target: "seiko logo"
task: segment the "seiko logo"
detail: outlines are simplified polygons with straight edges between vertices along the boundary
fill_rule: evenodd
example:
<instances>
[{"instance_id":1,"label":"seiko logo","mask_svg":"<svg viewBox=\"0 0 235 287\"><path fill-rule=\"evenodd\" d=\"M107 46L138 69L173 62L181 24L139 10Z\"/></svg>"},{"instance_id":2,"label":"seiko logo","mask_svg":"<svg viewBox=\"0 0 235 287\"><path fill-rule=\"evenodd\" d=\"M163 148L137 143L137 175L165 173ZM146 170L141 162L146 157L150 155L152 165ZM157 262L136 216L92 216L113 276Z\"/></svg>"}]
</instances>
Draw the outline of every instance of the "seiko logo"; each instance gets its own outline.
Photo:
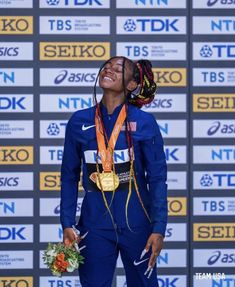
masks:
<instances>
[{"instance_id":1,"label":"seiko logo","mask_svg":"<svg viewBox=\"0 0 235 287\"><path fill-rule=\"evenodd\" d=\"M14 164L19 163L17 164L22 164L26 163L31 164L33 163L33 161L32 157L33 151L32 147L19 147L15 146L17 147L1 147L0 154L0 163L3 164Z\"/></svg>"},{"instance_id":2,"label":"seiko logo","mask_svg":"<svg viewBox=\"0 0 235 287\"><path fill-rule=\"evenodd\" d=\"M197 109L206 110L221 110L225 109L228 110L235 109L235 96L231 97L232 96L220 95L222 96L216 95L209 96L203 95L197 97L196 102L197 106L196 107Z\"/></svg>"},{"instance_id":3,"label":"seiko logo","mask_svg":"<svg viewBox=\"0 0 235 287\"><path fill-rule=\"evenodd\" d=\"M32 277L28 277L24 278L20 277L0 277L0 287L33 287L33 281Z\"/></svg>"},{"instance_id":4,"label":"seiko logo","mask_svg":"<svg viewBox=\"0 0 235 287\"><path fill-rule=\"evenodd\" d=\"M235 225L233 224L223 224L225 223L218 224L214 223L216 224L195 224L195 229L194 240L197 241L221 241L219 240L224 241L222 240L229 241L234 241L235 237Z\"/></svg>"},{"instance_id":5,"label":"seiko logo","mask_svg":"<svg viewBox=\"0 0 235 287\"><path fill-rule=\"evenodd\" d=\"M66 43L51 44L43 43L39 43L44 46L43 47L43 52L42 50L41 58L45 58L49 59L51 58L55 58L59 60L61 58L76 58L74 59L81 58L91 59L96 58L101 58L105 56L106 52L106 48L104 45L98 44L93 44L75 43L71 43Z\"/></svg>"},{"instance_id":6,"label":"seiko logo","mask_svg":"<svg viewBox=\"0 0 235 287\"><path fill-rule=\"evenodd\" d=\"M9 33L13 32L18 32L20 33L29 31L31 29L31 25L32 17L27 17L21 18L20 16L16 17L10 16L4 16L6 17L1 17L0 22L0 33L3 32L9 32Z\"/></svg>"}]
</instances>

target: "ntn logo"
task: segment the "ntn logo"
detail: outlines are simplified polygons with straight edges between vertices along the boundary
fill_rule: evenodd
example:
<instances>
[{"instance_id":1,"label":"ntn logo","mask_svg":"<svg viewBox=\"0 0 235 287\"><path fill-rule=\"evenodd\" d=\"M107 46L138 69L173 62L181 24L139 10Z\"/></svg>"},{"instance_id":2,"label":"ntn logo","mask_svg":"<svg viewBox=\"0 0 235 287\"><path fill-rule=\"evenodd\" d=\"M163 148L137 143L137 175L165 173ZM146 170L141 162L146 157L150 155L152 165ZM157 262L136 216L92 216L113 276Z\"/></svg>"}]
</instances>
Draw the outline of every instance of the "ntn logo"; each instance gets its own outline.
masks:
<instances>
[{"instance_id":1,"label":"ntn logo","mask_svg":"<svg viewBox=\"0 0 235 287\"><path fill-rule=\"evenodd\" d=\"M4 202L3 200L1 201L0 202L0 212L1 214L1 210L3 214L7 214L9 213L14 214L15 212L15 203L14 201L10 202L6 203L8 202Z\"/></svg>"},{"instance_id":2,"label":"ntn logo","mask_svg":"<svg viewBox=\"0 0 235 287\"><path fill-rule=\"evenodd\" d=\"M0 81L2 81L4 83L9 83L7 82L15 83L15 75L14 71L10 72L1 71L0 69Z\"/></svg>"},{"instance_id":3,"label":"ntn logo","mask_svg":"<svg viewBox=\"0 0 235 287\"><path fill-rule=\"evenodd\" d=\"M144 5L148 5L148 4L153 6L154 5L161 5L163 4L167 6L169 4L169 0L135 0L135 4L138 5L142 4Z\"/></svg>"},{"instance_id":4,"label":"ntn logo","mask_svg":"<svg viewBox=\"0 0 235 287\"><path fill-rule=\"evenodd\" d=\"M235 20L229 19L221 19L217 20L212 20L211 23L211 30L214 31L235 31Z\"/></svg>"},{"instance_id":5,"label":"ntn logo","mask_svg":"<svg viewBox=\"0 0 235 287\"><path fill-rule=\"evenodd\" d=\"M93 102L92 97L88 98L76 97L70 97L66 98L59 98L58 101L58 105L60 109L66 108L67 109L73 108L76 109L80 109L78 108L84 109L89 108L93 106Z\"/></svg>"}]
</instances>

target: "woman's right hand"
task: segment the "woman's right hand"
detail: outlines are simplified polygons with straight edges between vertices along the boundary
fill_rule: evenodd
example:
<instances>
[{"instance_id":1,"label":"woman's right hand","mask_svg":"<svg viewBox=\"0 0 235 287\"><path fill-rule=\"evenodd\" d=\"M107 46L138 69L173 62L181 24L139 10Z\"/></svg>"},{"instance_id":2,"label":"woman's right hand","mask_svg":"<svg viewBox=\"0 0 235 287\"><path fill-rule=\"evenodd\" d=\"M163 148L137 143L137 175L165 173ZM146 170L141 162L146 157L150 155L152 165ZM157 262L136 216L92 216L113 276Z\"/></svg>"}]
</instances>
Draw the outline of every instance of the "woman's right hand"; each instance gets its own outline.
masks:
<instances>
[{"instance_id":1,"label":"woman's right hand","mask_svg":"<svg viewBox=\"0 0 235 287\"><path fill-rule=\"evenodd\" d=\"M80 236L79 236L74 232L73 228L65 228L63 232L63 242L65 246L69 245L70 244L74 241L76 240L79 243L81 239L80 240Z\"/></svg>"}]
</instances>

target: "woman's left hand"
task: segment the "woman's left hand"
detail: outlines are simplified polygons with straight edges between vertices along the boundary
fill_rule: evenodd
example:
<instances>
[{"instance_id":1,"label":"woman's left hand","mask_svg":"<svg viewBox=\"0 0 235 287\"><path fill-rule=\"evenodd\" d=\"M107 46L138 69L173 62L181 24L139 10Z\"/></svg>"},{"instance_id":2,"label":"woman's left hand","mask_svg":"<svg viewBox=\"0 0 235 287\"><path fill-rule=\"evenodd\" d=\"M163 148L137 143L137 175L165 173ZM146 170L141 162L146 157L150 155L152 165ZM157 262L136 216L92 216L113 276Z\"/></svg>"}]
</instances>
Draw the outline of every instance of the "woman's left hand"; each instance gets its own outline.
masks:
<instances>
[{"instance_id":1,"label":"woman's left hand","mask_svg":"<svg viewBox=\"0 0 235 287\"><path fill-rule=\"evenodd\" d=\"M145 248L146 252L147 253L150 249L150 248L152 249L152 253L150 258L149 261L148 266L152 267L153 268L156 262L156 260L161 251L163 247L163 236L159 233L152 233L149 237Z\"/></svg>"}]
</instances>

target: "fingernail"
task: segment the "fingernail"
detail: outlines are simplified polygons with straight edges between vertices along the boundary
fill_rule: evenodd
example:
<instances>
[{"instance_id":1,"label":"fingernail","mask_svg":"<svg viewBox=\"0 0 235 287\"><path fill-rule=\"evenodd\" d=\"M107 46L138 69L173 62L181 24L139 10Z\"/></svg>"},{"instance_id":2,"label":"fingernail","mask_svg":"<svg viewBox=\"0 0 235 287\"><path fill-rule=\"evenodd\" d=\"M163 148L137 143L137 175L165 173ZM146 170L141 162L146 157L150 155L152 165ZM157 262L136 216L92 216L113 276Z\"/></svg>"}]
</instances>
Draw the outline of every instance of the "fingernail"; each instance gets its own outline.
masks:
<instances>
[{"instance_id":1,"label":"fingernail","mask_svg":"<svg viewBox=\"0 0 235 287\"><path fill-rule=\"evenodd\" d=\"M87 236L88 232L88 230L84 235L79 238L83 239Z\"/></svg>"},{"instance_id":2,"label":"fingernail","mask_svg":"<svg viewBox=\"0 0 235 287\"><path fill-rule=\"evenodd\" d=\"M151 267L152 266L148 266L148 267L144 274L145 275L150 271Z\"/></svg>"},{"instance_id":3,"label":"fingernail","mask_svg":"<svg viewBox=\"0 0 235 287\"><path fill-rule=\"evenodd\" d=\"M153 271L153 270L152 266L149 272L149 275L146 277L149 279Z\"/></svg>"},{"instance_id":4,"label":"fingernail","mask_svg":"<svg viewBox=\"0 0 235 287\"><path fill-rule=\"evenodd\" d=\"M79 252L85 248L86 248L86 245L83 246L79 248Z\"/></svg>"},{"instance_id":5,"label":"fingernail","mask_svg":"<svg viewBox=\"0 0 235 287\"><path fill-rule=\"evenodd\" d=\"M145 255L147 252L147 251L148 250L144 249L141 254L140 259L142 259Z\"/></svg>"}]
</instances>

